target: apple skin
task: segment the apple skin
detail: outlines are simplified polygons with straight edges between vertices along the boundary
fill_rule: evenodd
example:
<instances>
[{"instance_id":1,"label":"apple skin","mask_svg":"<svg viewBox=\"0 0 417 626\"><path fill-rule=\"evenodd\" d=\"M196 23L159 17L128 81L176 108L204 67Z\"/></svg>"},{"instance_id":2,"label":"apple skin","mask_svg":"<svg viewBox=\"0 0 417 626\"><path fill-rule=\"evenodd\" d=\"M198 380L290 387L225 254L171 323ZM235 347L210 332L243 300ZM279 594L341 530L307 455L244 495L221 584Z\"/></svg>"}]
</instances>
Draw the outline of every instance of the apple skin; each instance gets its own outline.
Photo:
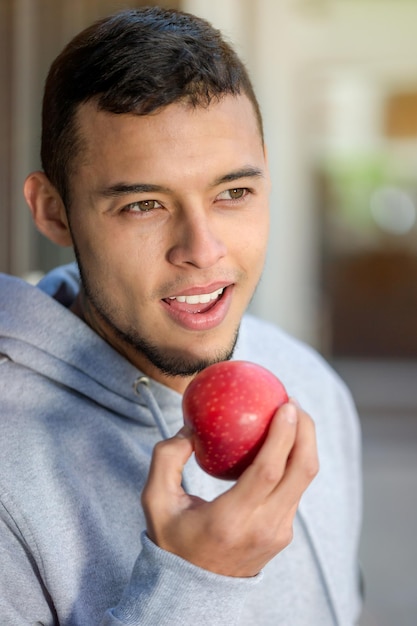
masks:
<instances>
[{"instance_id":1,"label":"apple skin","mask_svg":"<svg viewBox=\"0 0 417 626\"><path fill-rule=\"evenodd\" d=\"M272 418L279 407L288 401L288 396L285 388L279 379L267 369L254 363L236 360L216 363L203 370L193 379L184 392L182 403L184 423L194 431L195 458L203 470L214 477L226 480L237 480L241 474L252 462L264 441Z\"/></svg>"}]
</instances>

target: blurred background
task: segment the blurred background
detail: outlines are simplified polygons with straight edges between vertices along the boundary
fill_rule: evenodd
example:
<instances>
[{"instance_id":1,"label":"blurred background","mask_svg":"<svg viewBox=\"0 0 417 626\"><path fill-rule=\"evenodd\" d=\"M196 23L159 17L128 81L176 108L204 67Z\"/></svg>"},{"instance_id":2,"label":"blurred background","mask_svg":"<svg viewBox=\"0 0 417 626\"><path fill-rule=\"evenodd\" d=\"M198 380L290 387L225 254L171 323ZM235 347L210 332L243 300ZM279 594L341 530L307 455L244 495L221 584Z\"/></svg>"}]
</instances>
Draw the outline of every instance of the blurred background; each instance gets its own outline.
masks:
<instances>
[{"instance_id":1,"label":"blurred background","mask_svg":"<svg viewBox=\"0 0 417 626\"><path fill-rule=\"evenodd\" d=\"M108 0L0 0L0 270L32 280L52 267L72 259L70 250L56 248L34 230L21 191L25 176L39 165L40 110L44 79L52 59L74 34L92 21L121 8L155 4L180 8L203 16L224 31L248 65L263 111L273 183L271 241L264 277L251 307L256 314L271 320L319 350L336 367L351 388L358 407L363 431L363 456L365 483L364 522L361 556L366 586L366 607L361 626L415 626L417 618L417 272L417 0L187 0L151 2Z\"/></svg>"}]
</instances>

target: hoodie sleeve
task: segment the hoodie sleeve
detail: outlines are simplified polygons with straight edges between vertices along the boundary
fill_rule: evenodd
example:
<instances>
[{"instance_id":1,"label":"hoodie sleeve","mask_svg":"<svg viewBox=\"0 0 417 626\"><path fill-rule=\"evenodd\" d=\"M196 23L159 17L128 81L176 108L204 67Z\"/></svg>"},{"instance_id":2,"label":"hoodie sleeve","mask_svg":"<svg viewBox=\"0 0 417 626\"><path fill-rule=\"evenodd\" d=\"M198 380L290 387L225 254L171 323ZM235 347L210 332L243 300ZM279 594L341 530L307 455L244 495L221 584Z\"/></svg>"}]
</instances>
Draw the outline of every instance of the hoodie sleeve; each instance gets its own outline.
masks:
<instances>
[{"instance_id":1,"label":"hoodie sleeve","mask_svg":"<svg viewBox=\"0 0 417 626\"><path fill-rule=\"evenodd\" d=\"M1 502L0 510L0 623L15 626L26 624L42 624L66 626L152 626L168 624L174 626L234 626L240 625L242 606L248 594L262 578L262 573L254 578L242 579L222 576L203 570L180 558L157 547L143 532L142 540L143 548L134 566L131 578L117 606L107 610L101 619L96 610L103 600L91 598L91 606L77 604L68 612L57 606L49 593L42 568L38 566L36 557L30 553L24 537L8 513L8 507ZM59 565L65 569L65 562Z\"/></svg>"},{"instance_id":2,"label":"hoodie sleeve","mask_svg":"<svg viewBox=\"0 0 417 626\"><path fill-rule=\"evenodd\" d=\"M263 574L247 579L228 577L212 573L197 567L175 555L160 549L143 532L142 539L143 549L135 565L131 579L118 605L106 612L101 626L153 626L157 624L167 624L174 626L198 625L203 626L239 626L242 607L247 595L261 580Z\"/></svg>"}]
</instances>

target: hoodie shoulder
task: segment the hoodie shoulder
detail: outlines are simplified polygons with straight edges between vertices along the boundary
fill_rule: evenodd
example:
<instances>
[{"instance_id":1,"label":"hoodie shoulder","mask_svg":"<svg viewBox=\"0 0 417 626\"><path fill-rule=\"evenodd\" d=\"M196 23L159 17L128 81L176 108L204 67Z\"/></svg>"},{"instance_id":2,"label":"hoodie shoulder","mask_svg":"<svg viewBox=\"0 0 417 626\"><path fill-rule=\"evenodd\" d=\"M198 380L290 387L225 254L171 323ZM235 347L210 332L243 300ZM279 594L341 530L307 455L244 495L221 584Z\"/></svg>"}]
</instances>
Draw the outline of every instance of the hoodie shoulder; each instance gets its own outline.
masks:
<instances>
[{"instance_id":1,"label":"hoodie shoulder","mask_svg":"<svg viewBox=\"0 0 417 626\"><path fill-rule=\"evenodd\" d=\"M236 357L255 361L270 369L289 384L297 381L297 387L302 379L312 379L336 383L343 386L342 381L322 355L312 347L304 342L290 335L274 324L247 314L242 323Z\"/></svg>"}]
</instances>

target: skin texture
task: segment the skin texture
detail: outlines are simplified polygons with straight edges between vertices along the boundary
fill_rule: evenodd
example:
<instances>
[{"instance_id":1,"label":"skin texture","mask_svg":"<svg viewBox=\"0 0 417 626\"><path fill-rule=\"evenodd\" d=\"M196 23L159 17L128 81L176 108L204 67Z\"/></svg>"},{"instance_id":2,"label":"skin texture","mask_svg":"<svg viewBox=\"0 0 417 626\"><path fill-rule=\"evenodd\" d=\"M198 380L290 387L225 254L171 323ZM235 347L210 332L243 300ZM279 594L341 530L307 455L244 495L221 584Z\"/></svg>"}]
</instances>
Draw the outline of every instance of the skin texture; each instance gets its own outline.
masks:
<instances>
[{"instance_id":1,"label":"skin texture","mask_svg":"<svg viewBox=\"0 0 417 626\"><path fill-rule=\"evenodd\" d=\"M35 172L26 179L25 196L38 229L58 245L74 246L82 273L84 287L72 310L145 374L181 393L199 368L231 356L241 318L255 290L263 268L268 235L270 184L266 156L252 106L246 96L228 96L205 107L192 108L185 102L174 103L148 116L116 115L98 111L93 101L78 109L78 126L84 146L74 165L70 184L71 206L67 215L59 194L42 172ZM291 540L293 520L300 497L318 470L318 464L313 421L300 407L290 401L275 414L267 439L254 462L229 491L210 503L184 493L181 484L182 469L193 450L192 436L187 429L155 447L149 476L142 498L150 538L163 548L213 572L234 576L253 576ZM224 287L223 295L214 306L178 304L172 296L210 293Z\"/></svg>"},{"instance_id":2,"label":"skin texture","mask_svg":"<svg viewBox=\"0 0 417 626\"><path fill-rule=\"evenodd\" d=\"M78 121L85 148L72 176L70 218L69 225L61 202L59 213L59 242L75 246L86 290L77 305L88 323L114 347L148 375L182 392L190 377L166 375L160 368L167 362L185 364L181 369L192 374L206 364L228 357L233 347L241 318L258 283L264 262L269 222L268 198L270 185L265 154L252 106L247 98L230 96L205 108L192 108L186 103L173 104L150 116L114 115L98 111L93 103L80 106ZM168 314L162 299L192 290L204 293L218 286L229 287L227 315L209 328L205 328L204 315L191 315L194 327L180 323ZM26 182L28 203L33 206L33 187L49 184L38 172ZM154 191L121 193L120 187L154 185ZM142 343L153 348L153 359L143 350L134 348ZM40 227L51 238L51 224L43 223ZM38 225L45 210L38 207ZM58 196L55 200L58 209L61 201ZM158 367L152 362L159 355Z\"/></svg>"}]
</instances>

